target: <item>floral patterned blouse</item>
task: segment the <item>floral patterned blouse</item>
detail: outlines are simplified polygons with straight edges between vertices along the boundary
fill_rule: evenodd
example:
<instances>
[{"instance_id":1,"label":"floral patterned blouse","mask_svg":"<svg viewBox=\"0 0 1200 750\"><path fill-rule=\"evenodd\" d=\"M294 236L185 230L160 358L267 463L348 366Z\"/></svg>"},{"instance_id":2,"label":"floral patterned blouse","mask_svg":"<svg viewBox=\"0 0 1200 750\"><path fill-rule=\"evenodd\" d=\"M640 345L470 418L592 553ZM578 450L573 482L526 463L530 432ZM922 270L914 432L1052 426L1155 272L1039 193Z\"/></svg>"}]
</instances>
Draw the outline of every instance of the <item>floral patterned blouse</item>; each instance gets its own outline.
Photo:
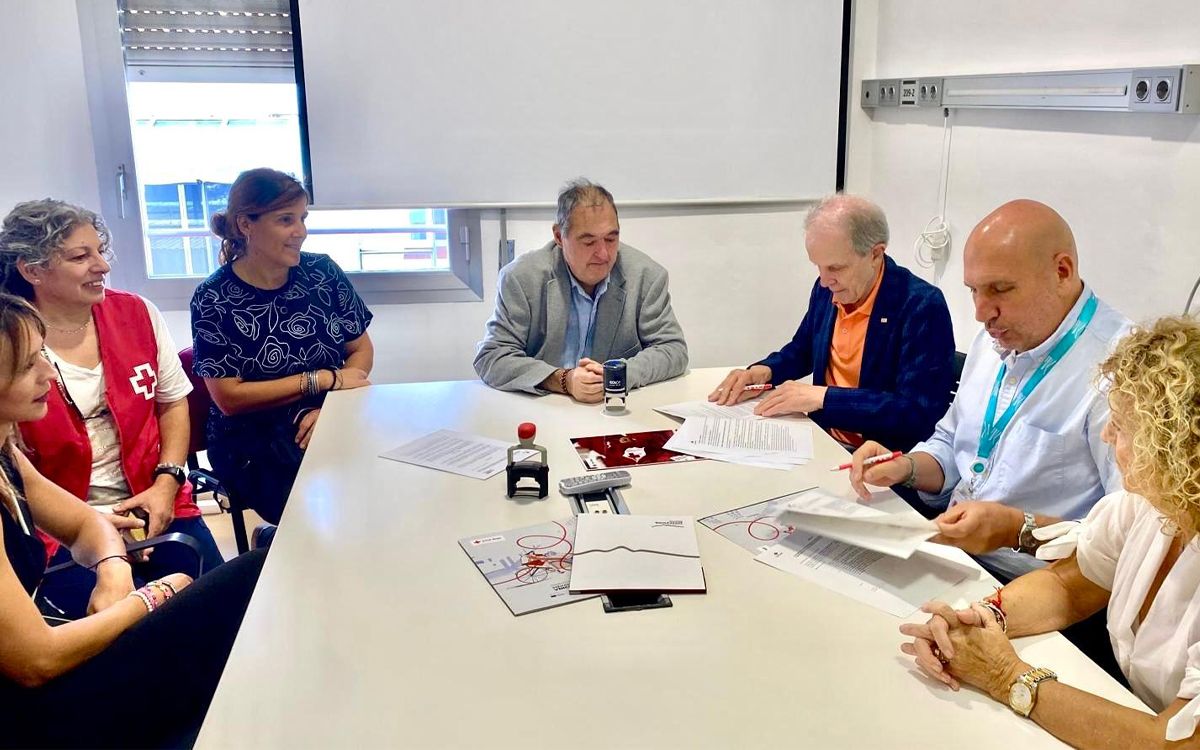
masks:
<instances>
[{"instance_id":1,"label":"floral patterned blouse","mask_svg":"<svg viewBox=\"0 0 1200 750\"><path fill-rule=\"evenodd\" d=\"M279 289L265 290L246 283L234 273L231 264L224 265L198 286L190 302L195 374L206 378L237 377L247 381L268 380L317 369L343 366L345 359L345 344L363 336L373 317L343 271L326 255L301 252L299 265L290 269L287 282ZM252 440L256 432L284 421L289 424L299 410L320 405L324 394L285 406L228 417L213 406L208 422L209 448L233 448L226 443L237 434Z\"/></svg>"}]
</instances>

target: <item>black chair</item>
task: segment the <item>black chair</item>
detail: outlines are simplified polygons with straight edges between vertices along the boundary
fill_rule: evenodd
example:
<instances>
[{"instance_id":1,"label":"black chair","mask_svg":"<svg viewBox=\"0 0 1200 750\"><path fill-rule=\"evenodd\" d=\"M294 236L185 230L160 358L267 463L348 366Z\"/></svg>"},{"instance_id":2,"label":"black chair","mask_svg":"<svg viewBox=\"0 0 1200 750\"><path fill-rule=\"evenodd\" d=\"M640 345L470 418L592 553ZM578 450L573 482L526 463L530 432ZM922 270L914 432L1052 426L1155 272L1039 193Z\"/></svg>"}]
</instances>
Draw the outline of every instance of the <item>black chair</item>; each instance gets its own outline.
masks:
<instances>
[{"instance_id":1,"label":"black chair","mask_svg":"<svg viewBox=\"0 0 1200 750\"><path fill-rule=\"evenodd\" d=\"M206 449L206 425L212 401L203 378L196 376L193 372L193 352L191 347L179 351L179 355L184 369L194 388L188 396L190 435L188 457L189 477L195 493L210 492L222 511L230 514L233 525L236 545L239 555L250 550L244 515L245 506L238 500L212 471L201 468L198 463L197 453Z\"/></svg>"},{"instance_id":2,"label":"black chair","mask_svg":"<svg viewBox=\"0 0 1200 750\"><path fill-rule=\"evenodd\" d=\"M955 350L954 357L954 383L950 392L950 402L952 403L956 395L960 383L966 360L966 354Z\"/></svg>"}]
</instances>

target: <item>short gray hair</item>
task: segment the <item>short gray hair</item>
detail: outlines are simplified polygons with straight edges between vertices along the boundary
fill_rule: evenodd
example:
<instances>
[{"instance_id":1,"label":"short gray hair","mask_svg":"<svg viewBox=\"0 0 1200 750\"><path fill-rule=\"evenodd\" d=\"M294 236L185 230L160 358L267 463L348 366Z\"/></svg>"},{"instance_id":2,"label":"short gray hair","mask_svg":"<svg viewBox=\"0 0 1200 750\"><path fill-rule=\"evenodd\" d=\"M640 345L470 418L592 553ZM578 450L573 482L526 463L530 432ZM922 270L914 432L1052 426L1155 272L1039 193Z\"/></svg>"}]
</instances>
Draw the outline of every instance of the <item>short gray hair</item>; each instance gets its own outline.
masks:
<instances>
[{"instance_id":1,"label":"short gray hair","mask_svg":"<svg viewBox=\"0 0 1200 750\"><path fill-rule=\"evenodd\" d=\"M804 225L806 232L816 221L833 221L845 231L855 252L862 257L868 255L874 246L881 243L887 245L889 241L889 230L885 213L878 205L862 197L843 193L839 193L821 199L807 214Z\"/></svg>"},{"instance_id":2,"label":"short gray hair","mask_svg":"<svg viewBox=\"0 0 1200 750\"><path fill-rule=\"evenodd\" d=\"M599 206L605 203L613 207L614 213L616 213L615 201L611 193L604 187L585 178L581 177L567 183L560 192L557 199L556 223L562 234L568 234L572 214L577 206Z\"/></svg>"},{"instance_id":3,"label":"short gray hair","mask_svg":"<svg viewBox=\"0 0 1200 750\"><path fill-rule=\"evenodd\" d=\"M103 220L97 213L79 206L50 198L18 203L4 219L0 234L0 286L5 291L33 300L33 288L20 274L17 263L23 260L27 266L46 266L74 230L83 225L90 225L96 230L101 242L101 253L107 257L111 255L111 235Z\"/></svg>"}]
</instances>

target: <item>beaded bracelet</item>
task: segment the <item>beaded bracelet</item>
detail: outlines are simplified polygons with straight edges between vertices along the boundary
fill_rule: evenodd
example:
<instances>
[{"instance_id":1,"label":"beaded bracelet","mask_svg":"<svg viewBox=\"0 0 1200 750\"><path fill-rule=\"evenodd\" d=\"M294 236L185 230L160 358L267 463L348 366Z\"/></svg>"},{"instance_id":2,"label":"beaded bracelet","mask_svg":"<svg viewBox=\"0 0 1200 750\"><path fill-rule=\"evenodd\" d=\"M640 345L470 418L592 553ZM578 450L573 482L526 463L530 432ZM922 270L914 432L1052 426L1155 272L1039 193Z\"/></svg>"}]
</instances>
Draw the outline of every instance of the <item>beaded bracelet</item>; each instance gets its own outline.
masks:
<instances>
[{"instance_id":1,"label":"beaded bracelet","mask_svg":"<svg viewBox=\"0 0 1200 750\"><path fill-rule=\"evenodd\" d=\"M143 589L138 589L131 592L127 595L139 598L145 606L147 610L147 613L153 612L157 605L154 602L152 597L144 591L144 586Z\"/></svg>"},{"instance_id":2,"label":"beaded bracelet","mask_svg":"<svg viewBox=\"0 0 1200 750\"><path fill-rule=\"evenodd\" d=\"M175 592L173 588L168 585L163 581L159 580L155 580L148 583L145 587L151 587L155 588L161 592L163 596L163 603L164 603L174 596Z\"/></svg>"}]
</instances>

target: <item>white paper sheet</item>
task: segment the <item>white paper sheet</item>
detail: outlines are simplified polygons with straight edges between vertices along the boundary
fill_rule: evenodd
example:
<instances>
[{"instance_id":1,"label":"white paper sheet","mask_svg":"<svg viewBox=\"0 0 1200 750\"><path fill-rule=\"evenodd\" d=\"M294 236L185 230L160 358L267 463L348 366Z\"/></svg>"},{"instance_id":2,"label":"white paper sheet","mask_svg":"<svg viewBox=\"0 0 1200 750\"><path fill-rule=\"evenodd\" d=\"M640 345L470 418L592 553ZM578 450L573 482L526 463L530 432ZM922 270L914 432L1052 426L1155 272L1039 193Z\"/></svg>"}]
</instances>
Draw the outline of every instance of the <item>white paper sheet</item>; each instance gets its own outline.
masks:
<instances>
[{"instance_id":1,"label":"white paper sheet","mask_svg":"<svg viewBox=\"0 0 1200 750\"><path fill-rule=\"evenodd\" d=\"M504 470L507 464L507 450L511 444L500 440L448 430L439 430L381 454L379 457L478 479L487 479ZM521 460L528 455L529 451L518 451L514 456L515 460Z\"/></svg>"},{"instance_id":2,"label":"white paper sheet","mask_svg":"<svg viewBox=\"0 0 1200 750\"><path fill-rule=\"evenodd\" d=\"M941 597L949 589L978 572L967 564L949 559L940 552L937 545L926 543L909 559L901 559L798 531L755 556L759 561L898 617L908 617L927 601Z\"/></svg>"},{"instance_id":3,"label":"white paper sheet","mask_svg":"<svg viewBox=\"0 0 1200 750\"><path fill-rule=\"evenodd\" d=\"M684 402L653 408L658 412L681 419L696 417L760 420L764 418L754 414L754 409L759 400L753 399L730 406L722 406L706 401L696 401Z\"/></svg>"},{"instance_id":4,"label":"white paper sheet","mask_svg":"<svg viewBox=\"0 0 1200 750\"><path fill-rule=\"evenodd\" d=\"M569 590L573 593L631 591L688 592L706 590L693 519L689 517L669 517L626 515L585 514L578 516Z\"/></svg>"},{"instance_id":5,"label":"white paper sheet","mask_svg":"<svg viewBox=\"0 0 1200 750\"><path fill-rule=\"evenodd\" d=\"M708 417L688 417L665 447L676 451L729 462L784 469L807 463L813 456L813 441L811 424L788 421L733 419L719 419Z\"/></svg>"},{"instance_id":6,"label":"white paper sheet","mask_svg":"<svg viewBox=\"0 0 1200 750\"><path fill-rule=\"evenodd\" d=\"M930 520L909 513L891 514L816 490L801 493L790 501L779 518L783 522L796 529L896 557L907 559L927 540L938 533L937 526Z\"/></svg>"}]
</instances>

